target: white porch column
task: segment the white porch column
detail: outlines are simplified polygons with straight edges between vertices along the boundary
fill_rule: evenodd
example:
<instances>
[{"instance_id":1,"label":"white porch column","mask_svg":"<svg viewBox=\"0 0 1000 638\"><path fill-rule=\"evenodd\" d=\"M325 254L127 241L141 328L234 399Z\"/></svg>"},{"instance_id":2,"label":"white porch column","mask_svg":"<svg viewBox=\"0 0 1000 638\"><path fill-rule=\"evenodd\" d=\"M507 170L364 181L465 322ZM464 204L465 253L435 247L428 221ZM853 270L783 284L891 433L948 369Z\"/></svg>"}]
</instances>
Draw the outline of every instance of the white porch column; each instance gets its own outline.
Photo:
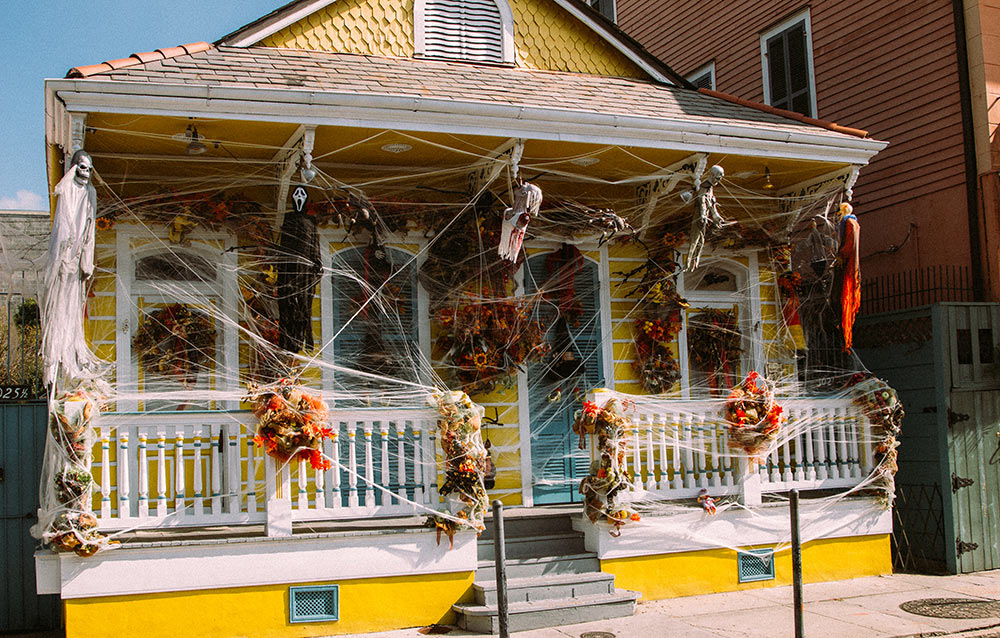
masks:
<instances>
[{"instance_id":1,"label":"white porch column","mask_svg":"<svg viewBox=\"0 0 1000 638\"><path fill-rule=\"evenodd\" d=\"M739 459L740 478L739 502L745 506L757 506L762 503L761 484L761 478L757 461L752 459L745 454L740 454Z\"/></svg>"}]
</instances>

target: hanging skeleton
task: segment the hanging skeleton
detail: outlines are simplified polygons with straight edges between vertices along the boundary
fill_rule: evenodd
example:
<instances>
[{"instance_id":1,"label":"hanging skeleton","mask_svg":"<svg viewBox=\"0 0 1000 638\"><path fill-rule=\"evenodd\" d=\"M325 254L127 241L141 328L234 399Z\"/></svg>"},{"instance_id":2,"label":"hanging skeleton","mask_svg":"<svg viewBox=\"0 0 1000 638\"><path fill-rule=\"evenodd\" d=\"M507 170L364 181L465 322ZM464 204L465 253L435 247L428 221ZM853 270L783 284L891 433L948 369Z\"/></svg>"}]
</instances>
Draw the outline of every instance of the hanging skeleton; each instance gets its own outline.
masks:
<instances>
[{"instance_id":1,"label":"hanging skeleton","mask_svg":"<svg viewBox=\"0 0 1000 638\"><path fill-rule=\"evenodd\" d=\"M282 225L279 247L277 286L278 290L279 334L279 347L286 351L295 353L313 348L312 327L312 305L315 288L320 279L321 267L318 238L315 220L304 213L308 195L305 187L299 184L292 193L293 210L287 213Z\"/></svg>"},{"instance_id":2,"label":"hanging skeleton","mask_svg":"<svg viewBox=\"0 0 1000 638\"><path fill-rule=\"evenodd\" d=\"M531 217L537 217L542 203L542 190L534 184L523 182L513 191L514 197L514 202L512 207L505 209L501 230L501 236L498 248L499 257L516 263L524 238L526 229Z\"/></svg>"},{"instance_id":3,"label":"hanging skeleton","mask_svg":"<svg viewBox=\"0 0 1000 638\"><path fill-rule=\"evenodd\" d=\"M710 231L714 234L733 222L727 222L719 213L716 198L714 194L714 187L719 184L724 176L724 169L720 166L714 165L709 170L703 181L696 180L694 190L682 192L679 197L686 203L695 200L695 212L690 231L690 243L686 267L686 271L693 271L698 267L706 238L706 234Z\"/></svg>"}]
</instances>

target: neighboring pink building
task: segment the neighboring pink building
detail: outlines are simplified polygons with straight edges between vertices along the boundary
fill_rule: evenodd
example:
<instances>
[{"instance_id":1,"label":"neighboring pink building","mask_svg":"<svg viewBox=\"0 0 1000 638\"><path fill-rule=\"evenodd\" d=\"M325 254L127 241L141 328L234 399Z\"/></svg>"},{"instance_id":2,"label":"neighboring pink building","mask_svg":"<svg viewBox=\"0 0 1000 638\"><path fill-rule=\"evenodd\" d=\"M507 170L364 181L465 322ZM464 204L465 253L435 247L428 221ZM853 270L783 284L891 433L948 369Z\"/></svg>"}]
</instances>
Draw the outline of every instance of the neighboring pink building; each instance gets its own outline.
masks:
<instances>
[{"instance_id":1,"label":"neighboring pink building","mask_svg":"<svg viewBox=\"0 0 1000 638\"><path fill-rule=\"evenodd\" d=\"M615 12L619 27L700 86L869 131L872 137L891 142L862 173L855 188L855 207L862 225L862 263L869 312L947 300L1000 301L1000 192L997 126L1000 114L1000 2L993 0L921 0L913 2L818 0L757 0L686 2L618 0Z\"/></svg>"}]
</instances>

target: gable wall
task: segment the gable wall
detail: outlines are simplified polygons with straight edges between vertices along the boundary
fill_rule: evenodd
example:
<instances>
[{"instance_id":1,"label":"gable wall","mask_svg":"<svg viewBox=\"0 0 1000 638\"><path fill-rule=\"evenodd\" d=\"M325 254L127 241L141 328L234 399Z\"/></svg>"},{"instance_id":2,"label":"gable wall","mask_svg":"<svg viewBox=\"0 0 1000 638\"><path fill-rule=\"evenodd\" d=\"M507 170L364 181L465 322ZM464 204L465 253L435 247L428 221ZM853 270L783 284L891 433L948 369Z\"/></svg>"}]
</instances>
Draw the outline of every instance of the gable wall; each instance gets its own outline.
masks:
<instances>
[{"instance_id":1,"label":"gable wall","mask_svg":"<svg viewBox=\"0 0 1000 638\"><path fill-rule=\"evenodd\" d=\"M259 46L301 49L393 57L412 57L414 53L414 0L339 0L332 4L260 41ZM526 68L647 79L648 75L599 36L549 0L510 0L515 23L515 44L517 65Z\"/></svg>"}]
</instances>

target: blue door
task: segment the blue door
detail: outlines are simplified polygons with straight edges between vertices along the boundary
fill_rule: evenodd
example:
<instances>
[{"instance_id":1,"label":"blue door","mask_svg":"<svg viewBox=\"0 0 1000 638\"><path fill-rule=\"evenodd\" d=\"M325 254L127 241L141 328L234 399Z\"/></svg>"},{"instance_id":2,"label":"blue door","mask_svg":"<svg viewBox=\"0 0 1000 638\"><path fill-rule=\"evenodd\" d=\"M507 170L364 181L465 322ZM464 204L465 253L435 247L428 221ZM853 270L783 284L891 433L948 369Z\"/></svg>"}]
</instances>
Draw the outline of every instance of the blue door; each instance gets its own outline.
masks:
<instances>
[{"instance_id":1,"label":"blue door","mask_svg":"<svg viewBox=\"0 0 1000 638\"><path fill-rule=\"evenodd\" d=\"M43 401L14 404L0 404L0 558L0 633L21 631L54 629L60 626L61 611L59 597L55 595L36 595L34 556L37 541L30 536L29 529L37 521L36 516L47 420L47 406Z\"/></svg>"},{"instance_id":2,"label":"blue door","mask_svg":"<svg viewBox=\"0 0 1000 638\"><path fill-rule=\"evenodd\" d=\"M528 295L541 290L547 293L539 305L538 313L546 328L546 338L553 347L553 356L530 366L527 371L532 465L532 490L534 503L538 505L575 502L583 500L578 491L579 482L589 471L589 452L578 448L579 438L571 432L572 415L581 405L576 395L604 385L599 295L599 276L597 264L585 259L578 268L551 258L553 252L530 257L525 275L525 290ZM559 307L570 297L577 302L578 318L560 311Z\"/></svg>"}]
</instances>

